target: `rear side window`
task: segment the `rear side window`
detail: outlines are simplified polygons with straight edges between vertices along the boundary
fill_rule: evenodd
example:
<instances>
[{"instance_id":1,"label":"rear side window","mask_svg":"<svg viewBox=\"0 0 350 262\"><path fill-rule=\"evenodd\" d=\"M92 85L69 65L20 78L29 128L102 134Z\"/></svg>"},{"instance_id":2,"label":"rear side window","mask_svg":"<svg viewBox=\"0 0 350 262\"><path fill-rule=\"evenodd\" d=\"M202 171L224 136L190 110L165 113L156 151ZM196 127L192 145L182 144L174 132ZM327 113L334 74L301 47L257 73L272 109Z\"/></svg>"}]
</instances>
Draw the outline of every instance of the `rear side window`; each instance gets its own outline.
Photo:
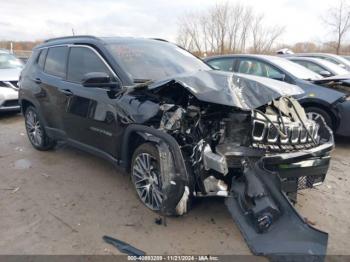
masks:
<instances>
[{"instance_id":1,"label":"rear side window","mask_svg":"<svg viewBox=\"0 0 350 262\"><path fill-rule=\"evenodd\" d=\"M106 73L112 77L111 72L104 63L98 56L95 52L88 48L82 47L72 47L70 50L68 65L67 81L69 81L81 83L83 79L85 74L93 72L102 72Z\"/></svg>"},{"instance_id":2,"label":"rear side window","mask_svg":"<svg viewBox=\"0 0 350 262\"><path fill-rule=\"evenodd\" d=\"M233 71L233 65L234 59L232 58L222 58L218 59L215 59L208 61L208 65L209 63L213 68L218 69L224 71Z\"/></svg>"},{"instance_id":3,"label":"rear side window","mask_svg":"<svg viewBox=\"0 0 350 262\"><path fill-rule=\"evenodd\" d=\"M282 72L266 63L255 60L246 59L242 59L239 63L238 70L239 73L249 74L258 76L271 78L274 79L284 74Z\"/></svg>"},{"instance_id":4,"label":"rear side window","mask_svg":"<svg viewBox=\"0 0 350 262\"><path fill-rule=\"evenodd\" d=\"M40 53L38 58L38 62L37 62L39 67L42 69L44 68L45 61L48 49L47 51L47 49L43 49Z\"/></svg>"},{"instance_id":5,"label":"rear side window","mask_svg":"<svg viewBox=\"0 0 350 262\"><path fill-rule=\"evenodd\" d=\"M66 63L68 48L66 47L51 47L53 48L49 48L45 63L44 71L49 74L60 77L64 78L65 77L66 67Z\"/></svg>"}]
</instances>

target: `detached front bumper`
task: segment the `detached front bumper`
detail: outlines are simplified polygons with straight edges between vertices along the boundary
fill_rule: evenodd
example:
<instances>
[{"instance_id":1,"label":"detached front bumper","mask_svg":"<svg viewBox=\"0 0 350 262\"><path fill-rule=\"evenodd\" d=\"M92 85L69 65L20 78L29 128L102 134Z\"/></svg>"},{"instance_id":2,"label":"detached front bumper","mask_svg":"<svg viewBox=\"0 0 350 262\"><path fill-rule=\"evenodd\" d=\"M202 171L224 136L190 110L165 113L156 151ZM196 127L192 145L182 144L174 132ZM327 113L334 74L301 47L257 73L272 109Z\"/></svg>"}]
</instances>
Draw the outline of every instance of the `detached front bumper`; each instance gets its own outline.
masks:
<instances>
[{"instance_id":1,"label":"detached front bumper","mask_svg":"<svg viewBox=\"0 0 350 262\"><path fill-rule=\"evenodd\" d=\"M311 188L320 184L323 182L327 173L331 159L330 154L334 146L333 139L330 141L314 148L296 152L294 153L287 153L270 156L265 156L262 160L264 166L268 171L276 173L279 177L281 181L281 190L287 193L291 193L306 188Z\"/></svg>"}]
</instances>

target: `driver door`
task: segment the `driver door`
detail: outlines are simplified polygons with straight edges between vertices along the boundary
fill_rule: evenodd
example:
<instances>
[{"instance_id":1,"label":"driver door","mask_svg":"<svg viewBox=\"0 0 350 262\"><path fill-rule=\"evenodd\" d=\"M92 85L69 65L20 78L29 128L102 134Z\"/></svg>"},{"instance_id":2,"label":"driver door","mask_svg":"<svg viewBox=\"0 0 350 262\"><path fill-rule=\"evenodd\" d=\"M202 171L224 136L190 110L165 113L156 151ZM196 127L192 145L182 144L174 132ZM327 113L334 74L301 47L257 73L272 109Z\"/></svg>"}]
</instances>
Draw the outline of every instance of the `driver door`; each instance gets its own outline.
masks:
<instances>
[{"instance_id":1,"label":"driver door","mask_svg":"<svg viewBox=\"0 0 350 262\"><path fill-rule=\"evenodd\" d=\"M61 90L67 97L67 102L65 106L65 115L63 121L64 128L69 140L73 142L89 146L114 156L116 144L116 133L117 127L115 109L115 98L108 96L109 92L108 88L89 87L84 87L82 83L85 74L95 72L103 72L109 74L111 79L115 79L115 75L108 65L98 53L93 48L86 46L71 46L68 54L67 73L65 89Z\"/></svg>"}]
</instances>

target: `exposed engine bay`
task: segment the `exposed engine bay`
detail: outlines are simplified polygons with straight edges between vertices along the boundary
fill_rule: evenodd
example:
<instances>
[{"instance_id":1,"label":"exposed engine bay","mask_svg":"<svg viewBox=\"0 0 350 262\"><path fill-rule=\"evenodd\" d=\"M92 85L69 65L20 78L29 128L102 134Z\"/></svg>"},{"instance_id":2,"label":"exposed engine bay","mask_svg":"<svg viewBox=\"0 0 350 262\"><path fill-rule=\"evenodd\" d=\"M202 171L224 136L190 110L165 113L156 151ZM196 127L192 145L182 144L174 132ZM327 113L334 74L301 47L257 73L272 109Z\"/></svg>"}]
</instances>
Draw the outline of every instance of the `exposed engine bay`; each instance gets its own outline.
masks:
<instances>
[{"instance_id":1,"label":"exposed engine bay","mask_svg":"<svg viewBox=\"0 0 350 262\"><path fill-rule=\"evenodd\" d=\"M202 105L191 95L185 105L181 102L180 105L164 103L160 107L162 114L161 120L158 128L172 135L177 141L192 167L196 182L194 194L198 196L228 196L232 177L241 175L247 161L257 160L262 157L284 152L293 152L318 146L323 138L319 132L321 123L317 123L307 118L303 109L295 99L287 97L281 97L260 108L249 111L238 110L228 107L211 104ZM313 181L309 180L305 187L310 187L323 181L324 175L312 178Z\"/></svg>"}]
</instances>

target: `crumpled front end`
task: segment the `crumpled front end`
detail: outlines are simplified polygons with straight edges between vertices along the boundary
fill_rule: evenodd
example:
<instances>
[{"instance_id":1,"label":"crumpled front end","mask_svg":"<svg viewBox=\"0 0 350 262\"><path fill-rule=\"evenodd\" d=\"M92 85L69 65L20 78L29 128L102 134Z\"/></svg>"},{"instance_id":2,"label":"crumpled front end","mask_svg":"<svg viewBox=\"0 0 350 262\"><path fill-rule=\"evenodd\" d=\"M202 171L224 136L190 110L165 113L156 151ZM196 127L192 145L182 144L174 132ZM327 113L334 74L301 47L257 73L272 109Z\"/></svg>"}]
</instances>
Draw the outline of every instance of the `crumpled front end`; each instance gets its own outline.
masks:
<instances>
[{"instance_id":1,"label":"crumpled front end","mask_svg":"<svg viewBox=\"0 0 350 262\"><path fill-rule=\"evenodd\" d=\"M165 104L161 108L163 113L159 129L172 135L178 142L185 158L190 164L193 174L194 187L193 195L200 197L205 196L222 196L227 198L226 203L235 221L239 226L248 244L255 254L272 255L324 255L326 251L328 235L309 226L293 207L292 202L296 202L297 191L306 188L311 188L320 184L324 181L330 163L330 152L333 148L333 134L323 121L316 122L307 118L303 108L293 98L281 97L257 109L246 111L212 105L201 106L189 105L187 107Z\"/></svg>"},{"instance_id":2,"label":"crumpled front end","mask_svg":"<svg viewBox=\"0 0 350 262\"><path fill-rule=\"evenodd\" d=\"M178 214L182 214L187 211L186 201L193 196L199 197L218 196L225 197L228 208L253 252L257 254L271 255L298 254L311 254L322 255L326 252L327 234L312 228L299 216L291 203L296 201L297 191L316 186L324 181L329 165L331 151L334 145L332 132L321 118L316 121L307 118L304 110L295 99L278 92L279 81L268 81L257 78L252 79L244 76L201 72L192 77L184 76L154 84L150 88L142 86L135 88L135 92L150 94L154 103L159 103L159 112L151 116L146 124L158 132L170 137L176 141L175 150L162 153L168 163L177 157L183 159L184 172L176 171L176 163L172 168L166 167L167 173L171 174L171 181L162 189L170 195L163 204L163 210L180 210ZM299 89L287 85L292 95L299 94ZM224 89L220 82L228 83Z\"/></svg>"}]
</instances>

